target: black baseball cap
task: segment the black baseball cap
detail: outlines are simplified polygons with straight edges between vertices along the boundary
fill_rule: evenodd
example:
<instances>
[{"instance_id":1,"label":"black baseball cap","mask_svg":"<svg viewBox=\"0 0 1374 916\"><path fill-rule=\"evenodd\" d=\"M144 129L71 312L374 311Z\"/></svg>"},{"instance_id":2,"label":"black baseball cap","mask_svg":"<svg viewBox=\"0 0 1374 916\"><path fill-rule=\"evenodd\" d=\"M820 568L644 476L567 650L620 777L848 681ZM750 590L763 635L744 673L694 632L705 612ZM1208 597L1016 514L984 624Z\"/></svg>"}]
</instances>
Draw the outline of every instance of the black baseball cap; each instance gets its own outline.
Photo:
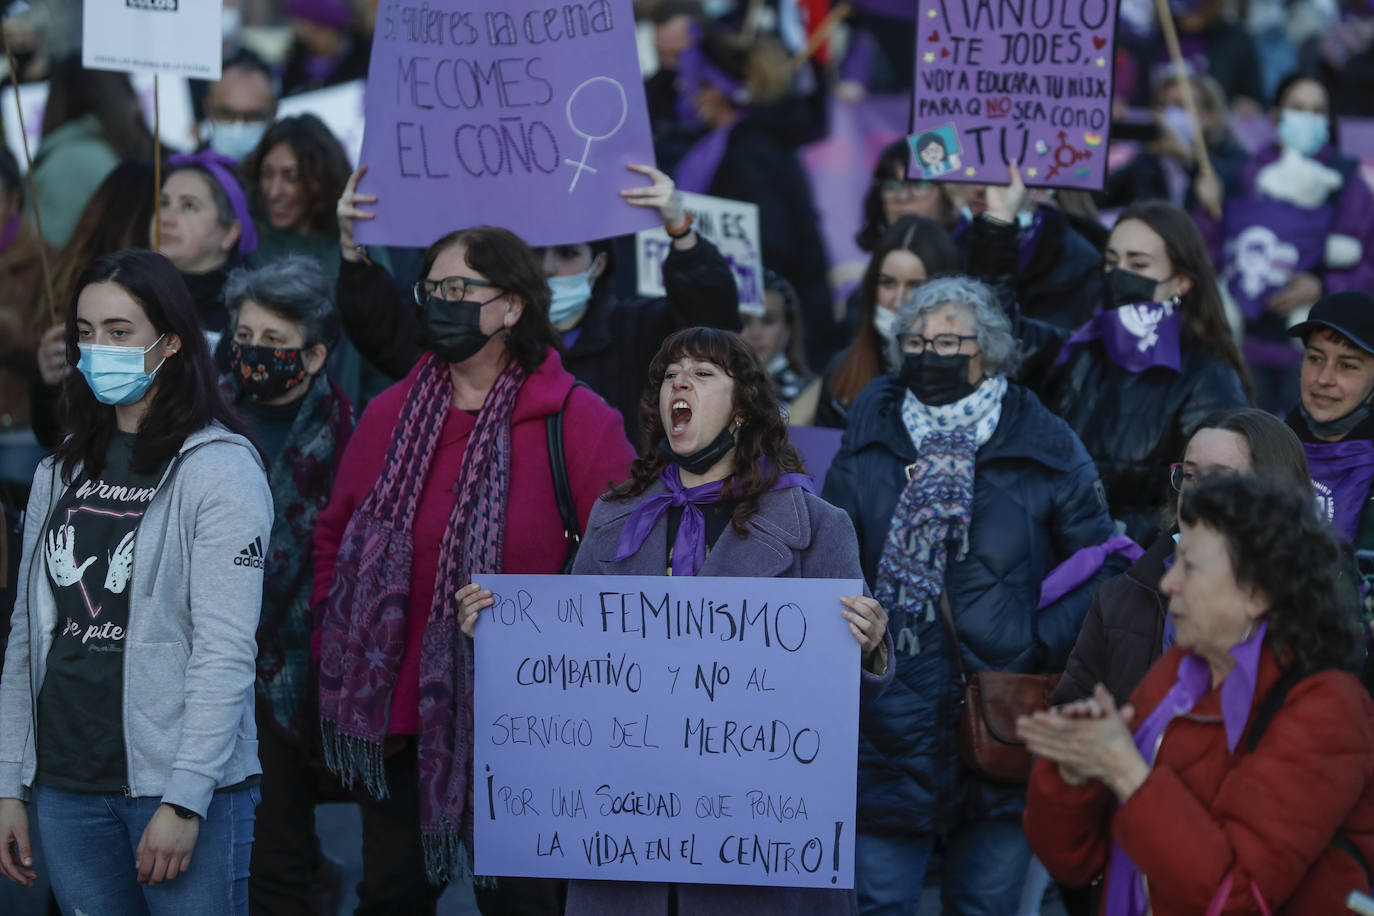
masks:
<instances>
[{"instance_id":1,"label":"black baseball cap","mask_svg":"<svg viewBox=\"0 0 1374 916\"><path fill-rule=\"evenodd\" d=\"M1374 296L1367 292L1351 290L1326 295L1313 305L1306 320L1288 329L1288 335L1305 339L1315 330L1325 328L1337 333L1355 346L1374 355Z\"/></svg>"}]
</instances>

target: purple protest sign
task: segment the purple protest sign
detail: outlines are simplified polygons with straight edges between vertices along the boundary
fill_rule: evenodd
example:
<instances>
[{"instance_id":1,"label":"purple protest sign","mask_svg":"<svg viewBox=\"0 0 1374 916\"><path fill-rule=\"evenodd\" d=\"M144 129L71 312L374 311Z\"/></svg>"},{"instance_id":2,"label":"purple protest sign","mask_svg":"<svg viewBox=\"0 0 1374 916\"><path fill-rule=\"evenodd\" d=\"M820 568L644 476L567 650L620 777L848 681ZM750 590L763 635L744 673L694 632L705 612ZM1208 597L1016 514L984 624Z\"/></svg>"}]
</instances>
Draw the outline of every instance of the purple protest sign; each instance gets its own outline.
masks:
<instances>
[{"instance_id":1,"label":"purple protest sign","mask_svg":"<svg viewBox=\"0 0 1374 916\"><path fill-rule=\"evenodd\" d=\"M433 0L423 3L385 0L379 9L368 79L362 161L369 169L358 190L379 196L375 220L358 222L356 233L359 242L424 247L454 229L488 223L509 228L534 245L571 243L635 232L657 224L657 212L625 203L617 191L649 183L645 177L626 169L627 164L655 162L635 39L635 24L630 0L585 0L566 4L531 0Z\"/></svg>"},{"instance_id":2,"label":"purple protest sign","mask_svg":"<svg viewBox=\"0 0 1374 916\"><path fill-rule=\"evenodd\" d=\"M853 880L859 681L858 647L841 615L840 596L862 593L861 580L493 575L476 578L494 593L495 605L479 617L474 634L474 850L476 874L611 880L851 888Z\"/></svg>"},{"instance_id":3,"label":"purple protest sign","mask_svg":"<svg viewBox=\"0 0 1374 916\"><path fill-rule=\"evenodd\" d=\"M1118 0L918 0L910 177L997 185L1009 182L1006 161L1019 161L1027 185L1101 190L1105 181L1113 89L1114 37Z\"/></svg>"}]
</instances>

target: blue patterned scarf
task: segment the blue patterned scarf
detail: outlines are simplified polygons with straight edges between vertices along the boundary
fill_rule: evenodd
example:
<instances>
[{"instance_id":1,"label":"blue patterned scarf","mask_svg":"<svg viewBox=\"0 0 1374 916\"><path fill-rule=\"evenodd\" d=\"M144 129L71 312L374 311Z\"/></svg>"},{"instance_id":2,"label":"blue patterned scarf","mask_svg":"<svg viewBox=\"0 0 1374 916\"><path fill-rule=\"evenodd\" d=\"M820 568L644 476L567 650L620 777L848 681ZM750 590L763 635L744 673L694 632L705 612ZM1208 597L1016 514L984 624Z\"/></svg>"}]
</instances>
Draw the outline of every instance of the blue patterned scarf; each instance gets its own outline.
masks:
<instances>
[{"instance_id":1,"label":"blue patterned scarf","mask_svg":"<svg viewBox=\"0 0 1374 916\"><path fill-rule=\"evenodd\" d=\"M951 404L931 408L907 393L902 410L903 421L916 447L918 459L908 467L908 482L893 512L888 538L878 565L875 597L893 614L894 628L903 632L899 644L909 645L912 656L920 650L914 634L914 618L923 611L928 622L934 619L935 609L944 581L950 542L959 543L958 560L967 553L974 487L974 469L977 449L990 439L1000 418L1002 401L1008 388L1005 377L986 379L972 394Z\"/></svg>"}]
</instances>

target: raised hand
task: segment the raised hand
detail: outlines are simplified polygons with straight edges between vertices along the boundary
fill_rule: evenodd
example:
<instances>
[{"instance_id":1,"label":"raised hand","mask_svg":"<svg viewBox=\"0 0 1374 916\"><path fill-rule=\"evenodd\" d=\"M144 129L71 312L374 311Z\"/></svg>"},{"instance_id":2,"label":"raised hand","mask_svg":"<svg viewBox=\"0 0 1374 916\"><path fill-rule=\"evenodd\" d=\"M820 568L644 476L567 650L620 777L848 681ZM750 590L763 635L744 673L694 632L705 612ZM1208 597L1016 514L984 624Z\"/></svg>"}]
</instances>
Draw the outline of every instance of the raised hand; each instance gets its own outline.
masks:
<instances>
[{"instance_id":1,"label":"raised hand","mask_svg":"<svg viewBox=\"0 0 1374 916\"><path fill-rule=\"evenodd\" d=\"M1027 191L1019 169L1019 162L1007 162L1010 176L1009 185L987 185L986 192L987 215L1004 223L1014 222L1027 197Z\"/></svg>"},{"instance_id":2,"label":"raised hand","mask_svg":"<svg viewBox=\"0 0 1374 916\"><path fill-rule=\"evenodd\" d=\"M48 535L45 546L45 553L49 571L54 581L60 586L65 587L78 583L87 567L96 560L96 556L89 557L78 566L74 558L75 530L69 523L59 527Z\"/></svg>"},{"instance_id":3,"label":"raised hand","mask_svg":"<svg viewBox=\"0 0 1374 916\"><path fill-rule=\"evenodd\" d=\"M657 209L662 219L665 229L672 230L680 228L685 221L686 212L682 202L681 194L677 192L673 179L652 166L636 164L628 164L629 169L649 177L652 182L651 186L626 189L620 191L622 198L632 205Z\"/></svg>"},{"instance_id":4,"label":"raised hand","mask_svg":"<svg viewBox=\"0 0 1374 916\"><path fill-rule=\"evenodd\" d=\"M367 171L367 165L361 165L350 177L343 192L336 205L336 215L340 231L340 242L342 254L345 260L354 261L359 260L354 233L355 220L371 220L375 218L375 213L369 210L363 210L357 205L364 204L375 204L378 200L377 195L359 194L356 189L359 181Z\"/></svg>"},{"instance_id":5,"label":"raised hand","mask_svg":"<svg viewBox=\"0 0 1374 916\"><path fill-rule=\"evenodd\" d=\"M109 556L107 572L103 588L113 594L120 594L125 588L131 575L134 551L134 538L136 532L130 531L123 537L114 553Z\"/></svg>"}]
</instances>

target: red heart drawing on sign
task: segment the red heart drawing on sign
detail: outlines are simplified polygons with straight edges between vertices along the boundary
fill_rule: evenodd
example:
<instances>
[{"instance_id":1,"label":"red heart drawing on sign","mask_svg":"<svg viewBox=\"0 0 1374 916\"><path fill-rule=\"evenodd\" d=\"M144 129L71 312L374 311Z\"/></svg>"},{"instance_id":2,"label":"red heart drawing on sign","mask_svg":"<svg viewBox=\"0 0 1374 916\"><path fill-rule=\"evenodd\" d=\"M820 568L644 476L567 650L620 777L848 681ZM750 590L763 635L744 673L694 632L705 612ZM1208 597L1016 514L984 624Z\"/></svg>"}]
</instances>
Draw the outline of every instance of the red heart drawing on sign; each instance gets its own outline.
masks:
<instances>
[{"instance_id":1,"label":"red heart drawing on sign","mask_svg":"<svg viewBox=\"0 0 1374 916\"><path fill-rule=\"evenodd\" d=\"M1101 37L1093 37L1093 42L1095 49L1100 50L1104 47L1106 43L1106 39Z\"/></svg>"},{"instance_id":2,"label":"red heart drawing on sign","mask_svg":"<svg viewBox=\"0 0 1374 916\"><path fill-rule=\"evenodd\" d=\"M949 57L951 52L948 47L943 47L941 50L941 58Z\"/></svg>"},{"instance_id":3,"label":"red heart drawing on sign","mask_svg":"<svg viewBox=\"0 0 1374 916\"><path fill-rule=\"evenodd\" d=\"M932 31L928 37L928 42L938 42L940 38L938 30L936 31Z\"/></svg>"}]
</instances>

